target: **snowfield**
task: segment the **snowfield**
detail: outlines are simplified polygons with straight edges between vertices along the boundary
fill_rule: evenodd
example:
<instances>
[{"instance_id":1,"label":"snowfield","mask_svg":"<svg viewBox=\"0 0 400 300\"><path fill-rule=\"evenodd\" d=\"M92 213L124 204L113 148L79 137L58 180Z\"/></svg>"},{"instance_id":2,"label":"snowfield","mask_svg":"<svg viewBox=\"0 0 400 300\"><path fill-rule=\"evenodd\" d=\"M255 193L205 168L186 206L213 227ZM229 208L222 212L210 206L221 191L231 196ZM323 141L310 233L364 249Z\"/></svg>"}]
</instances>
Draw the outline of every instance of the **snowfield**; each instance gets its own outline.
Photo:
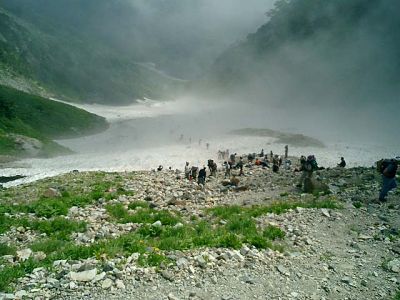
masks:
<instances>
[{"instance_id":1,"label":"snowfield","mask_svg":"<svg viewBox=\"0 0 400 300\"><path fill-rule=\"evenodd\" d=\"M79 107L107 118L111 125L107 131L96 135L81 138L56 141L73 150L77 154L47 159L27 159L5 165L0 172L0 176L25 175L26 177L3 185L7 187L37 180L43 178L77 170L82 171L102 170L107 171L126 171L154 169L163 164L164 168L183 169L186 160L197 166L205 165L208 158L216 159L218 150L229 149L230 153L242 154L247 153L260 152L262 148L266 153L273 152L279 154L284 153L284 145L275 143L273 138L257 137L246 137L227 134L234 126L246 126L240 122L232 123L224 120L220 113L213 113L206 110L196 113L199 106L186 104L178 101L166 102L158 102L147 99L138 104L121 107L115 107L100 105L76 105ZM372 143L348 143L321 139L325 144L326 148L298 148L289 146L289 155L298 156L312 154L316 155L319 165L327 167L334 167L339 162L341 155L345 157L349 167L360 166L372 166L375 161L383 157L393 157L397 155L395 146L384 146Z\"/></svg>"}]
</instances>

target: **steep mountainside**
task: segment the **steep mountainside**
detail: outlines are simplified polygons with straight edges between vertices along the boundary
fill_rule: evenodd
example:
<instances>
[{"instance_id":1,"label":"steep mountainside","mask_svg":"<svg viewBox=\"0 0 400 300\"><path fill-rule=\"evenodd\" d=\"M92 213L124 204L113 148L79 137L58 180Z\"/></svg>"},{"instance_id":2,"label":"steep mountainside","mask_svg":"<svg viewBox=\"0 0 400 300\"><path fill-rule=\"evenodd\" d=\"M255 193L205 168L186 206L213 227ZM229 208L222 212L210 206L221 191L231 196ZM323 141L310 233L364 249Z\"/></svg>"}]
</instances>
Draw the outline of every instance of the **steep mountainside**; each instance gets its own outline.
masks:
<instances>
[{"instance_id":1,"label":"steep mountainside","mask_svg":"<svg viewBox=\"0 0 400 300\"><path fill-rule=\"evenodd\" d=\"M0 82L25 90L40 93L42 87L50 94L68 100L90 102L105 102L117 104L131 102L137 98L148 97L156 98L165 97L183 83L157 71L145 64L136 63L135 56L116 50L109 42L91 34L92 32L86 23L82 23L90 9L96 5L93 1L87 1L88 5L82 9L73 6L75 2L82 6L82 1L71 2L67 10L55 12L51 8L63 7L60 2L50 4L45 1L12 1L1 2L0 16ZM101 1L104 5L109 2ZM101 20L102 16L95 16ZM62 19L61 12L65 15Z\"/></svg>"},{"instance_id":2,"label":"steep mountainside","mask_svg":"<svg viewBox=\"0 0 400 300\"><path fill-rule=\"evenodd\" d=\"M254 98L269 102L308 104L325 103L334 103L340 105L356 105L377 102L397 104L400 90L398 80L400 73L400 15L400 2L393 0L336 0L332 1L318 0L295 0L289 1L281 0L276 3L275 8L269 12L269 21L237 46L231 48L221 55L202 82L202 87L212 88L223 93L229 92L241 96L251 94Z\"/></svg>"},{"instance_id":3,"label":"steep mountainside","mask_svg":"<svg viewBox=\"0 0 400 300\"><path fill-rule=\"evenodd\" d=\"M43 156L51 156L57 154L69 153L70 151L50 140L56 138L64 138L75 137L95 133L105 129L107 126L105 119L69 105L49 100L38 96L34 96L11 88L0 85L0 155L26 156L30 157Z\"/></svg>"}]
</instances>

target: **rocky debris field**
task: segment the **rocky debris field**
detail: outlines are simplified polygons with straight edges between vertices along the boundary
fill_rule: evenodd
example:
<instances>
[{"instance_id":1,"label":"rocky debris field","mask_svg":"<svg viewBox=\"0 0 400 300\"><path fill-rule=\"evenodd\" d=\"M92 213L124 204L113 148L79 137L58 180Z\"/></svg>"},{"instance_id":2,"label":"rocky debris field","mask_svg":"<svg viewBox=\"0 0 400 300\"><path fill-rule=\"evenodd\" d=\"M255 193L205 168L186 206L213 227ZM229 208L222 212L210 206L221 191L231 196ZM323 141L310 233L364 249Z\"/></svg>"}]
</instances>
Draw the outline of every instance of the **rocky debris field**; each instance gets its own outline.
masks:
<instances>
[{"instance_id":1,"label":"rocky debris field","mask_svg":"<svg viewBox=\"0 0 400 300\"><path fill-rule=\"evenodd\" d=\"M399 217L399 191L391 192L387 203L379 204L376 200L380 186L380 177L374 168L330 169L317 171L314 175L316 186L324 188L307 195L296 187L300 174L287 169L274 174L270 169L247 165L244 175L231 182L220 171L215 178L209 176L204 187L184 178L180 171L114 173L94 172L75 172L0 191L0 299L262 299L399 299L400 264Z\"/></svg>"}]
</instances>

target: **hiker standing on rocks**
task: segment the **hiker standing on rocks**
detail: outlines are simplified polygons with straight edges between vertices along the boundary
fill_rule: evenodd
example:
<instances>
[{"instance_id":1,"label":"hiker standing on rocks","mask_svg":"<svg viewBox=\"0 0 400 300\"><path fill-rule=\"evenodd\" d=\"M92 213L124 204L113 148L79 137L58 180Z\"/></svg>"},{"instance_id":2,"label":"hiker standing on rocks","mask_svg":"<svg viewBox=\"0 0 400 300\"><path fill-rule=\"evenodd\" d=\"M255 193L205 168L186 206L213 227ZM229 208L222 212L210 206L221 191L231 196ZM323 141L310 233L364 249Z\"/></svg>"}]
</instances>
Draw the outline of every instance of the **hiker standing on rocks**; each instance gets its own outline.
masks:
<instances>
[{"instance_id":1,"label":"hiker standing on rocks","mask_svg":"<svg viewBox=\"0 0 400 300\"><path fill-rule=\"evenodd\" d=\"M378 164L379 171L381 172L382 176L382 188L379 195L379 201L383 202L387 201L386 197L387 197L389 191L397 187L396 179L396 175L398 168L398 163L395 159L392 159L388 160L381 160Z\"/></svg>"},{"instance_id":2,"label":"hiker standing on rocks","mask_svg":"<svg viewBox=\"0 0 400 300\"><path fill-rule=\"evenodd\" d=\"M263 156L264 158L264 149L262 149L259 156L262 158Z\"/></svg>"},{"instance_id":3,"label":"hiker standing on rocks","mask_svg":"<svg viewBox=\"0 0 400 300\"><path fill-rule=\"evenodd\" d=\"M206 175L206 168L205 166L201 169L200 170L198 176L198 184L202 184L203 186L205 185Z\"/></svg>"},{"instance_id":4,"label":"hiker standing on rocks","mask_svg":"<svg viewBox=\"0 0 400 300\"><path fill-rule=\"evenodd\" d=\"M304 192L312 192L313 187L312 186L312 175L314 171L318 170L318 165L316 159L314 155L309 155L306 160L304 156L301 157L301 169L302 173L299 184L297 186L302 188Z\"/></svg>"},{"instance_id":5,"label":"hiker standing on rocks","mask_svg":"<svg viewBox=\"0 0 400 300\"><path fill-rule=\"evenodd\" d=\"M339 164L338 163L338 167L345 168L346 167L346 163L343 156L342 158L341 156L341 160Z\"/></svg>"},{"instance_id":6,"label":"hiker standing on rocks","mask_svg":"<svg viewBox=\"0 0 400 300\"><path fill-rule=\"evenodd\" d=\"M184 170L185 176L186 179L190 180L190 177L191 169L189 165L189 162L186 162Z\"/></svg>"},{"instance_id":7,"label":"hiker standing on rocks","mask_svg":"<svg viewBox=\"0 0 400 300\"><path fill-rule=\"evenodd\" d=\"M195 182L197 178L198 168L199 167L193 166L191 168L191 177Z\"/></svg>"},{"instance_id":8,"label":"hiker standing on rocks","mask_svg":"<svg viewBox=\"0 0 400 300\"><path fill-rule=\"evenodd\" d=\"M239 176L245 175L244 174L243 169L244 165L242 157L240 157L239 161L236 166L236 168L239 168L240 169Z\"/></svg>"},{"instance_id":9,"label":"hiker standing on rocks","mask_svg":"<svg viewBox=\"0 0 400 300\"><path fill-rule=\"evenodd\" d=\"M236 153L232 154L230 156L230 161L231 165L235 165L236 157Z\"/></svg>"},{"instance_id":10,"label":"hiker standing on rocks","mask_svg":"<svg viewBox=\"0 0 400 300\"><path fill-rule=\"evenodd\" d=\"M286 145L285 148L285 157L283 158L287 159L288 157L288 145Z\"/></svg>"},{"instance_id":11,"label":"hiker standing on rocks","mask_svg":"<svg viewBox=\"0 0 400 300\"><path fill-rule=\"evenodd\" d=\"M225 178L230 178L231 172L231 166L226 160L223 165L224 166L225 174Z\"/></svg>"}]
</instances>

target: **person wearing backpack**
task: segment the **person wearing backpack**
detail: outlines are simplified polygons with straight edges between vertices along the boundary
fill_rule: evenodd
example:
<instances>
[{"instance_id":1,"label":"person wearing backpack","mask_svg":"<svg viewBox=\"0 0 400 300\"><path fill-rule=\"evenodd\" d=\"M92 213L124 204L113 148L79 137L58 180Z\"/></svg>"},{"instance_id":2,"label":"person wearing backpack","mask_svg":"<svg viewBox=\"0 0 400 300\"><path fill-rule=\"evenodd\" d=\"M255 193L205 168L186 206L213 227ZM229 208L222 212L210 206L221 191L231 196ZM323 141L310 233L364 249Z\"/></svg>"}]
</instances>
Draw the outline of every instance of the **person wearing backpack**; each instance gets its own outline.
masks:
<instances>
[{"instance_id":1,"label":"person wearing backpack","mask_svg":"<svg viewBox=\"0 0 400 300\"><path fill-rule=\"evenodd\" d=\"M309 155L306 159L303 155L300 160L302 173L299 184L296 186L301 187L304 192L308 192L312 185L311 179L314 171L318 170L318 165L316 159L314 155Z\"/></svg>"},{"instance_id":2,"label":"person wearing backpack","mask_svg":"<svg viewBox=\"0 0 400 300\"><path fill-rule=\"evenodd\" d=\"M379 195L379 201L381 202L385 202L389 191L397 187L396 179L396 175L398 168L398 163L395 159L391 159L389 160L384 160L379 162L378 165L379 171L381 172L382 176L382 188Z\"/></svg>"}]
</instances>

